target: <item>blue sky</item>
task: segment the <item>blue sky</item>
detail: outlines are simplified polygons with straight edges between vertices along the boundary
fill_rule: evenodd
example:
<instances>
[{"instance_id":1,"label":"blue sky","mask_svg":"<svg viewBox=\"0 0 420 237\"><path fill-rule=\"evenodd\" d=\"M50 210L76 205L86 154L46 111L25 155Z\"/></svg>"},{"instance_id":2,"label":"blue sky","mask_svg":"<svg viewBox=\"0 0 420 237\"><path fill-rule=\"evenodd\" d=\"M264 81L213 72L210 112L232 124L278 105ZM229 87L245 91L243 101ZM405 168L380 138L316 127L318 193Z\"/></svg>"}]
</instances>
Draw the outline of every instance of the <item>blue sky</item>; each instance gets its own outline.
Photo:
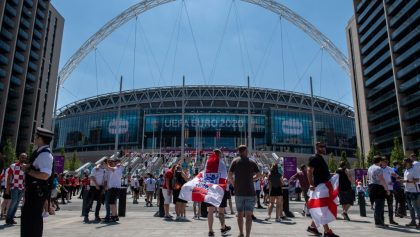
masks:
<instances>
[{"instance_id":1,"label":"blue sky","mask_svg":"<svg viewBox=\"0 0 420 237\"><path fill-rule=\"evenodd\" d=\"M237 0L233 2L229 0L185 0L185 5L179 0L155 8L138 16L137 22L133 19L118 29L98 45L96 53L90 53L64 83L64 88L60 90L58 105L60 107L77 100L118 90L118 78L121 74L124 78L124 89L179 85L183 82L181 76L185 75L187 84L224 85L246 85L246 76L250 76L252 86L280 89L309 93L309 76L314 77L314 94L353 106L350 80L346 74L325 51L308 36L291 23L260 7ZM65 18L65 24L60 63L60 68L83 43L103 25L139 0L52 0L52 3ZM308 20L322 32L347 56L345 27L353 13L352 0L281 0L280 2ZM134 33L137 24L137 34Z\"/></svg>"}]
</instances>

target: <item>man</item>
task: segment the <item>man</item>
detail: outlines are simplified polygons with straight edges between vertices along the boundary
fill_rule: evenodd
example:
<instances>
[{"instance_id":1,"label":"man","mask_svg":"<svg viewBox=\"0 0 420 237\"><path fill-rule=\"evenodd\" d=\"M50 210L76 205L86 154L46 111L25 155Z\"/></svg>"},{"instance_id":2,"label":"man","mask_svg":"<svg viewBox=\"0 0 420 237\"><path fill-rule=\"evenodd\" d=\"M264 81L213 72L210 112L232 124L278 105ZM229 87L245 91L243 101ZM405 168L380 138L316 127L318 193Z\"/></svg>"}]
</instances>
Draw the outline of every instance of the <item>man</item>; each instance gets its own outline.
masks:
<instances>
[{"instance_id":1,"label":"man","mask_svg":"<svg viewBox=\"0 0 420 237\"><path fill-rule=\"evenodd\" d=\"M324 159L322 155L326 155L326 148L325 144L321 142L316 142L316 154L309 158L308 168L307 171L307 175L309 183L309 189L314 191L317 186L321 184L325 183L329 181L331 177L329 169L327 164ZM334 234L332 230L329 228L328 224L323 224L324 232L324 237L338 237L338 235ZM318 235L322 234L318 231L314 221L312 220L311 224L307 229L308 232Z\"/></svg>"},{"instance_id":2,"label":"man","mask_svg":"<svg viewBox=\"0 0 420 237\"><path fill-rule=\"evenodd\" d=\"M89 211L92 206L93 206L93 202L96 201L95 218L95 222L100 222L101 218L99 217L99 213L101 208L102 202L102 196L104 192L105 167L104 169L105 163L103 162L94 168L93 168L89 176L90 184L89 190L87 196L87 202L85 206L84 215L84 222L87 223L89 222Z\"/></svg>"},{"instance_id":3,"label":"man","mask_svg":"<svg viewBox=\"0 0 420 237\"><path fill-rule=\"evenodd\" d=\"M375 163L369 167L368 172L369 193L370 193L375 205L374 210L375 227L382 228L387 227L384 222L384 204L386 196L390 195L388 188L388 186L385 181L383 173L383 169L380 166L383 159L382 156L375 156L373 162Z\"/></svg>"},{"instance_id":4,"label":"man","mask_svg":"<svg viewBox=\"0 0 420 237\"><path fill-rule=\"evenodd\" d=\"M391 177L393 182L393 186L395 201L396 199L395 206L395 216L398 217L402 218L406 216L406 204L404 191L404 187L398 179L394 177ZM393 172L397 174L399 176L403 176L403 175L400 168L401 164L397 161L393 161Z\"/></svg>"},{"instance_id":5,"label":"man","mask_svg":"<svg viewBox=\"0 0 420 237\"><path fill-rule=\"evenodd\" d=\"M154 207L153 206L152 204L154 192L156 188L156 181L153 177L153 175L149 173L148 175L149 177L145 180L146 198L146 206Z\"/></svg>"},{"instance_id":6,"label":"man","mask_svg":"<svg viewBox=\"0 0 420 237\"><path fill-rule=\"evenodd\" d=\"M235 192L235 197L237 212L238 212L237 219L238 224L240 233L239 237L244 237L243 225L243 221L244 215L246 218L246 237L249 237L251 232L253 211L255 203L255 198L256 194L254 186L254 180L258 179L262 176L258 166L255 162L249 159L247 147L244 145L238 146L238 150L240 157L236 158L232 161L228 175L229 181L233 184Z\"/></svg>"},{"instance_id":7,"label":"man","mask_svg":"<svg viewBox=\"0 0 420 237\"><path fill-rule=\"evenodd\" d=\"M417 173L420 173L420 162L419 162L417 157L416 154L412 153L410 156L410 158L413 162L413 166ZM417 189L420 190L420 183L417 183ZM420 197L419 199L419 206L420 204Z\"/></svg>"},{"instance_id":8,"label":"man","mask_svg":"<svg viewBox=\"0 0 420 237\"><path fill-rule=\"evenodd\" d=\"M387 184L390 195L386 196L386 199L388 208L389 220L390 224L394 225L398 225L398 223L394 221L393 203L394 189L394 184L392 180L392 177L398 179L399 177L394 171L391 167L388 166L389 160L384 157L381 163L381 167L383 168L383 174L386 184Z\"/></svg>"},{"instance_id":9,"label":"man","mask_svg":"<svg viewBox=\"0 0 420 237\"><path fill-rule=\"evenodd\" d=\"M108 171L108 176L107 183L109 195L108 198L110 199L108 200L110 208L111 214L110 218L104 221L108 221L113 222L119 221L117 210L116 202L119 195L119 191L121 187L121 181L122 177L123 169L119 161L116 157L114 157L109 160L108 161L108 166L106 167Z\"/></svg>"},{"instance_id":10,"label":"man","mask_svg":"<svg viewBox=\"0 0 420 237\"><path fill-rule=\"evenodd\" d=\"M7 187L6 191L11 197L11 202L7 214L6 220L6 224L10 225L17 224L17 223L14 219L19 203L24 193L24 178L25 174L22 167L27 158L27 154L22 152L19 156L19 161L11 165L8 171L8 179L6 180L7 184L6 187Z\"/></svg>"},{"instance_id":11,"label":"man","mask_svg":"<svg viewBox=\"0 0 420 237\"><path fill-rule=\"evenodd\" d=\"M226 165L222 158L222 153L219 149L215 149L213 153L207 160L205 167L204 180L207 182L217 184L224 189L224 195L221 203L218 209L218 215L221 226L221 234L225 235L231 230L230 226L225 225L225 209L227 206L227 191L226 190L227 186L227 182L226 178L227 176L227 172ZM208 217L208 223L209 231L208 236L211 237L215 236L213 229L213 225L214 219L213 215L216 210L216 207L210 204L206 203L208 214L207 219Z\"/></svg>"},{"instance_id":12,"label":"man","mask_svg":"<svg viewBox=\"0 0 420 237\"><path fill-rule=\"evenodd\" d=\"M307 170L306 165L301 165L300 167L300 171L293 175L289 180L289 184L296 180L296 178L299 182L303 195L305 202L302 214L304 217L305 215L310 216L309 212L307 210L307 203L309 199L308 192L309 187L309 183L307 175Z\"/></svg>"},{"instance_id":13,"label":"man","mask_svg":"<svg viewBox=\"0 0 420 237\"><path fill-rule=\"evenodd\" d=\"M134 175L131 179L132 190L133 194L133 204L138 204L138 201L140 192L140 188L139 177L138 175Z\"/></svg>"},{"instance_id":14,"label":"man","mask_svg":"<svg viewBox=\"0 0 420 237\"><path fill-rule=\"evenodd\" d=\"M162 187L162 193L164 197L164 218L167 219L171 219L172 217L169 213L169 206L172 201L172 181L174 174L174 170L176 166L177 165L173 165L171 168L166 171L163 184Z\"/></svg>"},{"instance_id":15,"label":"man","mask_svg":"<svg viewBox=\"0 0 420 237\"><path fill-rule=\"evenodd\" d=\"M38 147L31 156L27 165L22 165L25 171L25 202L22 209L21 220L21 237L41 237L43 232L43 220L42 216L43 206L49 192L48 180L52 173L53 169L53 157L50 150L49 145L51 142L54 135L52 131L38 127L36 132L34 144Z\"/></svg>"}]
</instances>

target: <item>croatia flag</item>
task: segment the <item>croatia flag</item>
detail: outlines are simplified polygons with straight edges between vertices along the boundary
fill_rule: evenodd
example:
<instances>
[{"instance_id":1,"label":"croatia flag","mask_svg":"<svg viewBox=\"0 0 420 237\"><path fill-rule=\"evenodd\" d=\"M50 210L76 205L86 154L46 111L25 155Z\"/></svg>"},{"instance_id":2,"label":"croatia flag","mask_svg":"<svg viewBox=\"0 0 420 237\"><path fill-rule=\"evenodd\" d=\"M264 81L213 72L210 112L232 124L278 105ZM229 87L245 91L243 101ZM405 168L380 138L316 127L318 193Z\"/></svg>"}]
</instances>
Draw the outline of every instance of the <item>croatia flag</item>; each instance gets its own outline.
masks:
<instances>
[{"instance_id":1,"label":"croatia flag","mask_svg":"<svg viewBox=\"0 0 420 237\"><path fill-rule=\"evenodd\" d=\"M214 206L219 207L222 201L227 184L227 171L225 163L213 152L208 159L205 167L204 171L199 173L194 179L188 182L182 186L179 198L186 201L205 202Z\"/></svg>"},{"instance_id":2,"label":"croatia flag","mask_svg":"<svg viewBox=\"0 0 420 237\"><path fill-rule=\"evenodd\" d=\"M337 216L338 197L339 175L337 174L333 176L328 182L320 184L316 187L314 191L309 191L309 200L307 205L309 209L312 219L317 227L327 224L335 220Z\"/></svg>"}]
</instances>

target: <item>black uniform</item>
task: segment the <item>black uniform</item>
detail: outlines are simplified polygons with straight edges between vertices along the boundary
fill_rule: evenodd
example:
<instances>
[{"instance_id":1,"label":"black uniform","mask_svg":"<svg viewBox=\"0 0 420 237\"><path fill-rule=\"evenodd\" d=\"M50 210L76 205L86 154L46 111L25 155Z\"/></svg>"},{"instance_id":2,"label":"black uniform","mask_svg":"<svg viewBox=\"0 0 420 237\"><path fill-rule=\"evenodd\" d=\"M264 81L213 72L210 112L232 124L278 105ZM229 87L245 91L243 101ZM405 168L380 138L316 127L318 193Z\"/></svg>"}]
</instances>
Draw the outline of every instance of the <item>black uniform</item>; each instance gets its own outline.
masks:
<instances>
[{"instance_id":1,"label":"black uniform","mask_svg":"<svg viewBox=\"0 0 420 237\"><path fill-rule=\"evenodd\" d=\"M26 174L25 177L25 200L24 204L22 208L21 223L21 237L41 237L43 232L43 219L42 215L44 202L48 198L49 190L49 180L42 180L38 179ZM35 161L40 154L44 152L51 154L50 148L46 147L39 151L35 151L31 156L29 162L31 165L31 169L38 171L40 170L32 166Z\"/></svg>"}]
</instances>

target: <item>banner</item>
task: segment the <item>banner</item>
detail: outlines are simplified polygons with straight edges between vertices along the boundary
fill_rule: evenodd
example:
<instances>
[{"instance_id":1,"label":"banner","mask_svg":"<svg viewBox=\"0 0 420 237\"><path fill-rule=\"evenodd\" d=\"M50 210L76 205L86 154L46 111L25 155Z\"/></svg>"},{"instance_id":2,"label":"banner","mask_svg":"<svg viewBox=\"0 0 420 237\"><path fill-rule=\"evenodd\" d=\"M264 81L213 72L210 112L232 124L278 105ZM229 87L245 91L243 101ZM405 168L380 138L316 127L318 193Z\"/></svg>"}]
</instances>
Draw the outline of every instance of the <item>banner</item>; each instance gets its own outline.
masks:
<instances>
[{"instance_id":1,"label":"banner","mask_svg":"<svg viewBox=\"0 0 420 237\"><path fill-rule=\"evenodd\" d=\"M219 207L222 201L224 194L224 190L218 185L205 182L203 178L203 173L201 172L192 180L183 185L180 193L179 198L188 201L201 202L205 202L214 206Z\"/></svg>"},{"instance_id":2,"label":"banner","mask_svg":"<svg viewBox=\"0 0 420 237\"><path fill-rule=\"evenodd\" d=\"M367 176L367 174L368 170L366 169L354 169L355 174L354 178L355 176L355 180L363 181L363 177Z\"/></svg>"},{"instance_id":3,"label":"banner","mask_svg":"<svg viewBox=\"0 0 420 237\"><path fill-rule=\"evenodd\" d=\"M59 174L64 172L64 156L54 156L54 172Z\"/></svg>"},{"instance_id":4,"label":"banner","mask_svg":"<svg viewBox=\"0 0 420 237\"><path fill-rule=\"evenodd\" d=\"M290 177L297 173L297 158L295 157L284 157L283 164L284 176L286 179L290 179Z\"/></svg>"}]
</instances>

